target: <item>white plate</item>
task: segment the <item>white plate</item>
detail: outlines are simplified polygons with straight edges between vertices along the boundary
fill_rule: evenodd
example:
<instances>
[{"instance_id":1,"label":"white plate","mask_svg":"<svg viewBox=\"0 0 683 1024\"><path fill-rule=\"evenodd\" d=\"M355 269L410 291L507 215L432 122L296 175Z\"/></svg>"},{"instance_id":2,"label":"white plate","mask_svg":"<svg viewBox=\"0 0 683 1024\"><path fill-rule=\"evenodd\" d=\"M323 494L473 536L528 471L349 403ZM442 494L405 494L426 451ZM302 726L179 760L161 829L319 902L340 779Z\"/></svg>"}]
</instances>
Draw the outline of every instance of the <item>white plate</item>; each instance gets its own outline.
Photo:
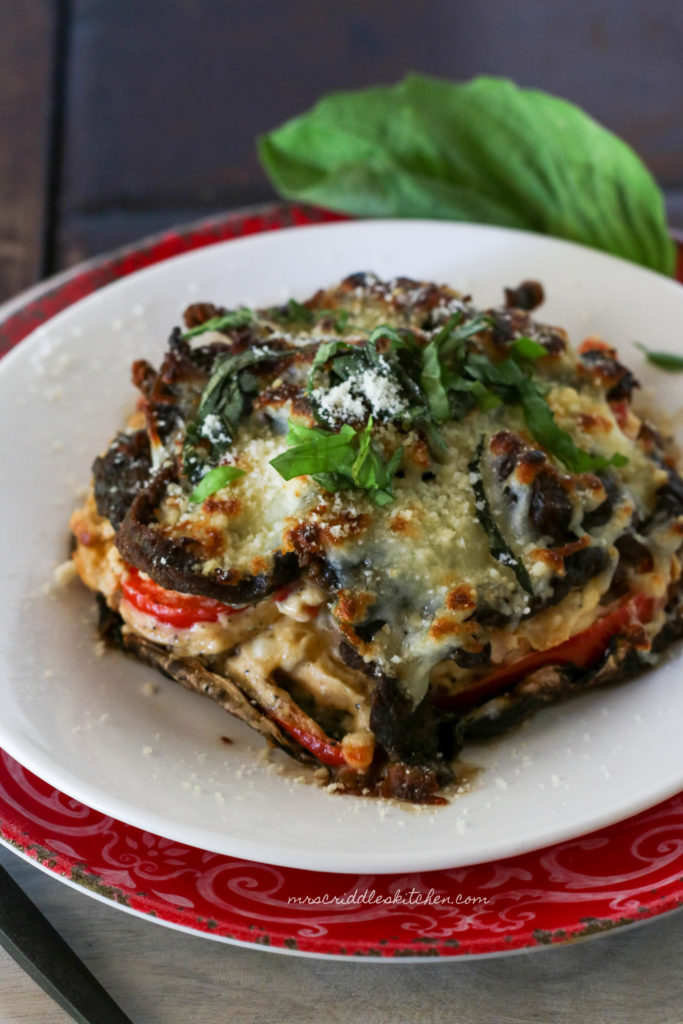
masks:
<instances>
[{"instance_id":1,"label":"white plate","mask_svg":"<svg viewBox=\"0 0 683 1024\"><path fill-rule=\"evenodd\" d=\"M598 828L666 798L683 787L680 729L683 712L680 661L674 659L620 688L593 693L537 715L531 723L490 745L465 751L465 760L483 767L469 791L442 809L408 809L378 801L336 796L299 782L263 759L263 741L219 709L120 654L96 652L92 596L76 582L62 589L51 585L52 568L68 556L67 519L89 477L91 461L123 421L134 400L128 368L134 357L159 362L169 332L190 300L208 299L227 305L262 305L305 296L355 270L372 269L384 277L399 274L447 283L472 293L477 306L500 302L503 287L533 276L543 281L548 298L539 318L568 327L574 341L596 331L615 344L646 385L656 384L659 405L671 411L678 404L680 380L647 367L631 341L682 352L683 288L663 277L583 247L516 231L441 222L351 222L290 230L214 245L124 278L69 308L39 329L0 363L0 427L4 441L0 546L0 591L5 623L0 649L0 742L15 758L63 791L118 819L203 849L281 865L328 871L400 872L457 866L516 854Z\"/></svg>"}]
</instances>

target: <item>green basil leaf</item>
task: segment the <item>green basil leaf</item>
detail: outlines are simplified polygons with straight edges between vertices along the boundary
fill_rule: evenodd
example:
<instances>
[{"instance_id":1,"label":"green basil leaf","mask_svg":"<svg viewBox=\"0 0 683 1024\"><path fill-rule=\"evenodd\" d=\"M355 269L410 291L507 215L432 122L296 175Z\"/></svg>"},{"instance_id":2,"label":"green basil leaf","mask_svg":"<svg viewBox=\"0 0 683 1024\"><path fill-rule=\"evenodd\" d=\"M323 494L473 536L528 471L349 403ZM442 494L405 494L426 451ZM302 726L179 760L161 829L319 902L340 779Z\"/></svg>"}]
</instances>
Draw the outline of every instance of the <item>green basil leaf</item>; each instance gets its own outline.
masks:
<instances>
[{"instance_id":1,"label":"green basil leaf","mask_svg":"<svg viewBox=\"0 0 683 1024\"><path fill-rule=\"evenodd\" d=\"M346 309L311 309L291 298L284 306L271 308L266 312L270 319L285 325L297 323L310 326L325 319L331 319L335 332L342 334L346 328L350 317L350 312Z\"/></svg>"},{"instance_id":2,"label":"green basil leaf","mask_svg":"<svg viewBox=\"0 0 683 1024\"><path fill-rule=\"evenodd\" d=\"M258 388L258 381L254 374L247 372L250 368L273 359L291 357L296 350L275 353L266 347L254 347L237 354L227 352L216 360L213 371L202 393L196 415L193 421L187 425L182 456L184 472L193 483L197 483L208 462L220 459L234 441L240 422L248 407L247 395L251 394Z\"/></svg>"},{"instance_id":3,"label":"green basil leaf","mask_svg":"<svg viewBox=\"0 0 683 1024\"><path fill-rule=\"evenodd\" d=\"M386 464L371 444L373 423L371 417L362 431L357 432L347 423L336 433L316 428L308 428L291 420L287 441L292 446L269 462L283 478L288 479L302 475L310 475L314 481L330 492L352 489L363 489L376 504L386 504L394 499L391 483L400 463L403 453L403 448L397 449Z\"/></svg>"},{"instance_id":4,"label":"green basil leaf","mask_svg":"<svg viewBox=\"0 0 683 1024\"><path fill-rule=\"evenodd\" d=\"M522 88L502 78L480 77L463 84L413 73L397 84L326 95L310 110L257 140L260 159L273 184L283 196L362 216L433 218L483 222L554 235L613 253L669 275L674 271L674 247L668 233L662 192L638 156L623 142L574 105L544 92Z\"/></svg>"},{"instance_id":5,"label":"green basil leaf","mask_svg":"<svg viewBox=\"0 0 683 1024\"><path fill-rule=\"evenodd\" d=\"M398 470L402 459L404 450L403 446L401 446L395 450L389 461L386 465L385 472L386 479L390 483Z\"/></svg>"},{"instance_id":6,"label":"green basil leaf","mask_svg":"<svg viewBox=\"0 0 683 1024\"><path fill-rule=\"evenodd\" d=\"M288 355L289 353L277 353L265 348L251 348L236 355L229 352L218 358L208 382L202 393L198 414L200 420L209 413L215 411L222 401L222 391L231 380L236 380L238 373L244 369L278 357Z\"/></svg>"},{"instance_id":7,"label":"green basil leaf","mask_svg":"<svg viewBox=\"0 0 683 1024\"><path fill-rule=\"evenodd\" d=\"M346 342L339 340L324 343L319 346L317 350L312 364L308 382L308 391L310 392L313 388L314 373L330 360L341 353L348 353L353 351L353 347Z\"/></svg>"},{"instance_id":8,"label":"green basil leaf","mask_svg":"<svg viewBox=\"0 0 683 1024\"><path fill-rule=\"evenodd\" d=\"M501 399L483 384L478 379L470 383L469 389L475 399L478 406L482 411L487 412L501 405L502 403Z\"/></svg>"},{"instance_id":9,"label":"green basil leaf","mask_svg":"<svg viewBox=\"0 0 683 1024\"><path fill-rule=\"evenodd\" d=\"M371 454L372 417L369 418L365 427L358 435L358 453L351 468L351 478L360 487L366 489L377 485L376 470L372 459L367 457Z\"/></svg>"},{"instance_id":10,"label":"green basil leaf","mask_svg":"<svg viewBox=\"0 0 683 1024\"><path fill-rule=\"evenodd\" d=\"M532 582L528 572L522 562L516 556L506 542L497 525L486 494L481 473L481 461L485 444L485 438L481 436L474 458L467 466L470 472L475 499L475 509L477 517L485 530L489 541L489 550L494 559L503 565L512 570L523 589L529 594L533 594Z\"/></svg>"},{"instance_id":11,"label":"green basil leaf","mask_svg":"<svg viewBox=\"0 0 683 1024\"><path fill-rule=\"evenodd\" d=\"M369 497L374 504L381 507L394 501L394 496L391 491L383 489L376 489L369 492Z\"/></svg>"},{"instance_id":12,"label":"green basil leaf","mask_svg":"<svg viewBox=\"0 0 683 1024\"><path fill-rule=\"evenodd\" d=\"M337 434L320 430L315 432L316 436L308 440L296 444L270 461L270 465L286 480L299 476L346 471L350 473L356 454L350 443L357 433L353 428L345 424Z\"/></svg>"},{"instance_id":13,"label":"green basil leaf","mask_svg":"<svg viewBox=\"0 0 683 1024\"><path fill-rule=\"evenodd\" d=\"M346 329L350 318L350 313L348 309L324 309L314 310L316 322L326 319L331 319L335 332L342 335Z\"/></svg>"},{"instance_id":14,"label":"green basil leaf","mask_svg":"<svg viewBox=\"0 0 683 1024\"><path fill-rule=\"evenodd\" d=\"M332 493L340 491L354 489L356 485L351 478L340 473L319 473L313 475L312 479L326 490Z\"/></svg>"},{"instance_id":15,"label":"green basil leaf","mask_svg":"<svg viewBox=\"0 0 683 1024\"><path fill-rule=\"evenodd\" d=\"M223 331L248 325L255 321L255 315L253 311L245 307L229 312L223 315L212 318L197 326L186 331L183 335L183 339L188 339L211 330Z\"/></svg>"},{"instance_id":16,"label":"green basil leaf","mask_svg":"<svg viewBox=\"0 0 683 1024\"><path fill-rule=\"evenodd\" d=\"M362 374L369 366L364 347L358 347L354 351L336 356L333 361L331 369L333 376L342 381Z\"/></svg>"},{"instance_id":17,"label":"green basil leaf","mask_svg":"<svg viewBox=\"0 0 683 1024\"><path fill-rule=\"evenodd\" d=\"M556 424L552 410L533 381L527 380L521 391L521 404L527 426L536 440L560 460L574 473L603 471L611 465L619 467L627 464L628 458L617 452L609 458L599 455L593 455L577 447L571 436Z\"/></svg>"},{"instance_id":18,"label":"green basil leaf","mask_svg":"<svg viewBox=\"0 0 683 1024\"><path fill-rule=\"evenodd\" d=\"M525 373L513 359L507 359L494 363L481 353L470 353L467 358L466 369L474 378L491 387L502 389L504 400L513 402L519 399L517 393L527 380Z\"/></svg>"},{"instance_id":19,"label":"green basil leaf","mask_svg":"<svg viewBox=\"0 0 683 1024\"><path fill-rule=\"evenodd\" d=\"M451 412L451 417L456 421L460 421L472 411L478 404L474 392L474 386L475 382L463 380L459 383L456 383L449 392L449 400ZM485 390L484 385L479 385Z\"/></svg>"},{"instance_id":20,"label":"green basil leaf","mask_svg":"<svg viewBox=\"0 0 683 1024\"><path fill-rule=\"evenodd\" d=\"M371 433L366 427L365 436L360 439L359 454L352 468L352 476L357 485L368 492L368 496L377 505L384 505L394 500L392 485L393 478L400 464L403 453L403 447L398 448L393 454L388 463L384 463L381 457L372 447L370 443Z\"/></svg>"},{"instance_id":21,"label":"green basil leaf","mask_svg":"<svg viewBox=\"0 0 683 1024\"><path fill-rule=\"evenodd\" d=\"M466 340L486 329L490 326L490 319L481 313L471 320L461 324L462 314L456 313L434 339L441 352L442 356L453 355L460 356Z\"/></svg>"},{"instance_id":22,"label":"green basil leaf","mask_svg":"<svg viewBox=\"0 0 683 1024\"><path fill-rule=\"evenodd\" d=\"M288 423L289 429L286 440L288 445L296 445L304 443L321 441L331 437L337 438L341 438L345 443L349 443L357 433L350 425L346 424L342 426L340 431L336 433L319 428L310 427L306 425L290 419Z\"/></svg>"},{"instance_id":23,"label":"green basil leaf","mask_svg":"<svg viewBox=\"0 0 683 1024\"><path fill-rule=\"evenodd\" d=\"M464 342L488 326L488 318L479 315L463 325L464 313L457 311L421 352L422 366L420 377L420 385L426 398L430 414L437 424L451 418L460 419L470 411L475 403L460 396L454 399L448 391L474 391L473 382L465 380L458 369L451 368L454 361L460 367L464 356ZM475 397L482 408L493 408L501 402L479 383ZM491 365L485 356L479 356L487 365ZM471 358L475 354L467 354L466 359Z\"/></svg>"},{"instance_id":24,"label":"green basil leaf","mask_svg":"<svg viewBox=\"0 0 683 1024\"><path fill-rule=\"evenodd\" d=\"M383 338L389 339L394 346L401 347L405 345L405 340L396 329L385 323L374 328L369 334L367 344L374 351L376 360L376 347L377 341Z\"/></svg>"},{"instance_id":25,"label":"green basil leaf","mask_svg":"<svg viewBox=\"0 0 683 1024\"><path fill-rule=\"evenodd\" d=\"M245 475L245 471L237 467L230 465L220 465L209 471L201 480L188 499L192 503L199 503L204 501L208 497L233 481Z\"/></svg>"},{"instance_id":26,"label":"green basil leaf","mask_svg":"<svg viewBox=\"0 0 683 1024\"><path fill-rule=\"evenodd\" d=\"M530 360L536 360L544 357L548 355L548 350L540 343L528 337L520 337L514 341L510 348L510 352L513 358L518 358Z\"/></svg>"},{"instance_id":27,"label":"green basil leaf","mask_svg":"<svg viewBox=\"0 0 683 1024\"><path fill-rule=\"evenodd\" d=\"M268 315L271 319L283 324L298 323L303 323L311 326L315 320L315 313L307 307L293 299L289 299L285 306L279 307L274 307L268 310Z\"/></svg>"},{"instance_id":28,"label":"green basil leaf","mask_svg":"<svg viewBox=\"0 0 683 1024\"><path fill-rule=\"evenodd\" d=\"M683 372L683 357L672 353L651 350L641 343L636 342L635 345L645 354L647 361L663 370L676 373Z\"/></svg>"},{"instance_id":29,"label":"green basil leaf","mask_svg":"<svg viewBox=\"0 0 683 1024\"><path fill-rule=\"evenodd\" d=\"M350 317L350 312L345 309L337 310L337 315L334 322L334 328L337 333L343 333L347 328Z\"/></svg>"},{"instance_id":30,"label":"green basil leaf","mask_svg":"<svg viewBox=\"0 0 683 1024\"><path fill-rule=\"evenodd\" d=\"M415 426L423 431L431 454L435 461L441 463L445 462L448 454L448 448L442 435L434 423L428 420L422 420L416 417Z\"/></svg>"},{"instance_id":31,"label":"green basil leaf","mask_svg":"<svg viewBox=\"0 0 683 1024\"><path fill-rule=\"evenodd\" d=\"M447 391L442 380L442 366L436 339L422 349L422 371L420 377L420 385L426 397L430 414L436 423L442 423L452 415Z\"/></svg>"},{"instance_id":32,"label":"green basil leaf","mask_svg":"<svg viewBox=\"0 0 683 1024\"><path fill-rule=\"evenodd\" d=\"M437 347L441 347L457 326L461 323L464 318L464 313L461 311L456 311L448 320L433 339L433 340Z\"/></svg>"}]
</instances>

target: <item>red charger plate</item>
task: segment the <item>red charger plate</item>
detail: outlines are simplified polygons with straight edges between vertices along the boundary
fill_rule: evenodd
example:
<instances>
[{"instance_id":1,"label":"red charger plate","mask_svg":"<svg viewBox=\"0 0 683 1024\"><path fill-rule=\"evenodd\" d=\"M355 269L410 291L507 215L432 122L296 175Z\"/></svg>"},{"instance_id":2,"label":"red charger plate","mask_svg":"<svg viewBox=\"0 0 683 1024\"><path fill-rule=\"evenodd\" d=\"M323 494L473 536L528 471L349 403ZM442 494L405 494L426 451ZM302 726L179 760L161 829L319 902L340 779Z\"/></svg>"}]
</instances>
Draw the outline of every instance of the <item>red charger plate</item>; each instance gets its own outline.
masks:
<instances>
[{"instance_id":1,"label":"red charger plate","mask_svg":"<svg viewBox=\"0 0 683 1024\"><path fill-rule=\"evenodd\" d=\"M347 875L279 868L199 850L134 828L81 804L30 773L8 755L0 751L0 841L53 874L114 905L162 923L223 941L265 946L277 951L327 957L420 958L493 955L566 943L657 916L683 905L683 793L641 814L594 833L521 856L457 869L404 875ZM342 219L339 215L298 205L280 204L202 221L88 263L40 285L6 306L0 329L0 356L54 314L114 280L185 251L250 234Z\"/></svg>"}]
</instances>

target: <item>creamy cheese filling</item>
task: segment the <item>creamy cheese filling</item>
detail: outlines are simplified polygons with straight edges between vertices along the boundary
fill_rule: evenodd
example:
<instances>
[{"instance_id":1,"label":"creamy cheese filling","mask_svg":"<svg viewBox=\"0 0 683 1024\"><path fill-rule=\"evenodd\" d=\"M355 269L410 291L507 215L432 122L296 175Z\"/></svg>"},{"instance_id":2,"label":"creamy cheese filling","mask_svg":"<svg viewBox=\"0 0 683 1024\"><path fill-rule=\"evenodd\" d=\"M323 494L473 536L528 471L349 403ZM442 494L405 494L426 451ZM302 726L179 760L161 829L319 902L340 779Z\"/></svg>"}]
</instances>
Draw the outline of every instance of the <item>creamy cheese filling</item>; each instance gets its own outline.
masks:
<instances>
[{"instance_id":1,"label":"creamy cheese filling","mask_svg":"<svg viewBox=\"0 0 683 1024\"><path fill-rule=\"evenodd\" d=\"M187 488L169 483L150 527L172 540L192 542L202 574L229 572L244 576L266 574L280 554L296 555L303 567L301 582L234 615L178 629L133 606L120 591L126 567L114 544L114 529L97 513L92 499L71 518L78 545L74 558L81 577L116 609L132 630L185 656L200 656L240 678L260 679L264 695L279 671L301 697L312 701L325 715L335 711L367 756L371 679L339 658L339 642L345 637L368 667L396 679L414 704L420 703L432 681L460 689L496 667L512 664L530 652L549 650L590 627L604 612L620 556L617 544L627 534L646 547L654 562L648 572L632 572L631 587L658 600L654 623L661 623L664 596L681 571L676 556L683 530L680 521L661 523L642 538L635 527L650 518L667 475L640 440L640 421L631 411L619 417L602 388L580 369L572 351L561 346L535 367L556 424L583 450L610 460L616 453L628 461L601 474L572 474L551 454L546 462L561 479L570 508L568 528L577 550L597 549L600 568L580 581L558 602L542 608L568 569L559 544L532 524L533 476L515 471L499 479L487 448L494 433L506 432L540 453L519 405L503 404L440 423L445 453L435 460L421 432L396 425L407 408L405 397L392 389L382 356L373 369L311 392L321 420L329 429L375 417L373 443L387 460L402 446L400 471L392 481L393 500L379 507L358 487L332 493L306 474L285 481L270 462L287 450L287 419L316 424L290 397L255 402L222 460L243 470L245 475L194 503ZM344 340L360 344L377 324L414 327L414 337L426 345L454 312L474 313L467 303L445 289L429 306L429 285L369 282L344 294L342 305L354 321ZM339 340L336 330L319 325L295 331L268 323L258 325L258 339L301 346ZM490 503L488 510L511 554L496 556L473 482L479 478ZM269 387L305 387L312 357L302 354ZM163 447L153 444L155 467L178 454L183 432L179 429ZM201 435L213 444L223 440L223 425L213 413L201 424ZM523 332L542 344L564 336L556 330L535 324ZM583 520L605 500L611 487L610 514L587 530ZM472 668L466 659L488 649L489 662ZM521 583L514 561L530 580L533 593ZM475 473L472 462L480 449L486 453Z\"/></svg>"}]
</instances>

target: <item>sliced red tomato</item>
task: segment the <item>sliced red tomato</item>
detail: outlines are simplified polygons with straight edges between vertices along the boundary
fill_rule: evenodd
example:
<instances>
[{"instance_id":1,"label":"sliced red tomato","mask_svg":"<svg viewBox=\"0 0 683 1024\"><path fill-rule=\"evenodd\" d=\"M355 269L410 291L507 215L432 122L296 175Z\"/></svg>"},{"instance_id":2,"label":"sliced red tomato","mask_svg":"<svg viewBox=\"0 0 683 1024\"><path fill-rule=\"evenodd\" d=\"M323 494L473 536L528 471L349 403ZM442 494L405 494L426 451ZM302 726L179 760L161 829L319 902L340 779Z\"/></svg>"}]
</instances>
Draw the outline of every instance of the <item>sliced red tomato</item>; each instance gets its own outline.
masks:
<instances>
[{"instance_id":1,"label":"sliced red tomato","mask_svg":"<svg viewBox=\"0 0 683 1024\"><path fill-rule=\"evenodd\" d=\"M572 664L580 668L587 668L597 663L604 654L612 637L630 623L647 623L654 616L656 601L647 595L639 594L631 597L614 607L585 630L561 644L545 650L534 651L517 661L495 670L463 691L453 694L436 695L435 702L440 708L451 710L466 710L508 688L535 670L547 664Z\"/></svg>"},{"instance_id":2,"label":"sliced red tomato","mask_svg":"<svg viewBox=\"0 0 683 1024\"><path fill-rule=\"evenodd\" d=\"M609 403L618 425L622 431L628 423L630 408L628 401L624 400L614 401Z\"/></svg>"},{"instance_id":3,"label":"sliced red tomato","mask_svg":"<svg viewBox=\"0 0 683 1024\"><path fill-rule=\"evenodd\" d=\"M122 589L125 600L140 611L155 618L161 622L182 629L189 628L197 622L216 622L221 615L238 613L244 609L230 606L209 598L186 594L166 589L150 579L143 578L137 569L130 567L122 582Z\"/></svg>"},{"instance_id":4,"label":"sliced red tomato","mask_svg":"<svg viewBox=\"0 0 683 1024\"><path fill-rule=\"evenodd\" d=\"M285 601L300 585L300 580L295 580L281 587L273 593L273 599L276 603Z\"/></svg>"},{"instance_id":5,"label":"sliced red tomato","mask_svg":"<svg viewBox=\"0 0 683 1024\"><path fill-rule=\"evenodd\" d=\"M335 766L342 766L346 763L341 745L332 740L321 730L319 735L294 723L271 716L276 723L322 763Z\"/></svg>"},{"instance_id":6,"label":"sliced red tomato","mask_svg":"<svg viewBox=\"0 0 683 1024\"><path fill-rule=\"evenodd\" d=\"M274 591L273 598L276 603L282 603L301 586L301 580L296 580ZM322 604L318 605L314 605L303 603L301 607L306 613L310 619L314 619L318 617L323 608Z\"/></svg>"}]
</instances>

